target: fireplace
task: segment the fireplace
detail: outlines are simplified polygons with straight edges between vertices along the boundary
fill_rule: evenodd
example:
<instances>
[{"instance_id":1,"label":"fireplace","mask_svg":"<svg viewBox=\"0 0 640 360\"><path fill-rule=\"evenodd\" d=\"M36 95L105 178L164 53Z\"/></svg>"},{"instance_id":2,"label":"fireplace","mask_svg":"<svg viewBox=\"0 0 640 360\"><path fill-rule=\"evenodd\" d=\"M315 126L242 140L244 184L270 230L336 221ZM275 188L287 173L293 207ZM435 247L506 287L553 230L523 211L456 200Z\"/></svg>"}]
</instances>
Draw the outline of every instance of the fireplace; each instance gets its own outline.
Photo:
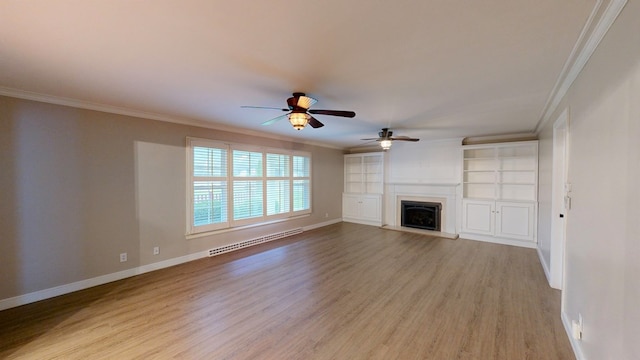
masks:
<instances>
[{"instance_id":1,"label":"fireplace","mask_svg":"<svg viewBox=\"0 0 640 360\"><path fill-rule=\"evenodd\" d=\"M406 227L417 228L426 230L441 231L441 217L442 203L427 202L411 201L401 200L401 226Z\"/></svg>"}]
</instances>

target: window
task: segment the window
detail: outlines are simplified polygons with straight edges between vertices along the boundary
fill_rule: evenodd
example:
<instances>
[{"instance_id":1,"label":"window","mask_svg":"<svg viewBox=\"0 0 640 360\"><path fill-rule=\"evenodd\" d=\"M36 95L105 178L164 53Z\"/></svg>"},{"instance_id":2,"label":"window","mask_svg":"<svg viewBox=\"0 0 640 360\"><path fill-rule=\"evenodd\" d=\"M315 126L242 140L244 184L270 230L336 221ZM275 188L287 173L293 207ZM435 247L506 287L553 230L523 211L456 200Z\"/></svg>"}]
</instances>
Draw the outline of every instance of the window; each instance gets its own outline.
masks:
<instances>
[{"instance_id":1,"label":"window","mask_svg":"<svg viewBox=\"0 0 640 360\"><path fill-rule=\"evenodd\" d=\"M209 146L204 146L199 143L194 143L192 146L192 174L190 195L192 202L192 222L193 228L197 228L205 231L228 227L228 206L227 151L224 145L206 144Z\"/></svg>"},{"instance_id":2,"label":"window","mask_svg":"<svg viewBox=\"0 0 640 360\"><path fill-rule=\"evenodd\" d=\"M188 234L192 234L282 219L311 212L311 158L309 154L288 152L280 149L260 149L247 145L222 143L203 139L187 138L188 183Z\"/></svg>"},{"instance_id":3,"label":"window","mask_svg":"<svg viewBox=\"0 0 640 360\"><path fill-rule=\"evenodd\" d=\"M293 156L293 211L298 211L308 209L310 208L310 158L302 156Z\"/></svg>"},{"instance_id":4,"label":"window","mask_svg":"<svg viewBox=\"0 0 640 360\"><path fill-rule=\"evenodd\" d=\"M232 164L233 170L233 219L234 221L252 218L262 217L264 208L263 203L263 160L263 154L259 152L254 152L237 150L233 150Z\"/></svg>"},{"instance_id":5,"label":"window","mask_svg":"<svg viewBox=\"0 0 640 360\"><path fill-rule=\"evenodd\" d=\"M266 208L267 216L288 213L291 209L291 198L290 163L291 163L289 155L266 153Z\"/></svg>"}]
</instances>

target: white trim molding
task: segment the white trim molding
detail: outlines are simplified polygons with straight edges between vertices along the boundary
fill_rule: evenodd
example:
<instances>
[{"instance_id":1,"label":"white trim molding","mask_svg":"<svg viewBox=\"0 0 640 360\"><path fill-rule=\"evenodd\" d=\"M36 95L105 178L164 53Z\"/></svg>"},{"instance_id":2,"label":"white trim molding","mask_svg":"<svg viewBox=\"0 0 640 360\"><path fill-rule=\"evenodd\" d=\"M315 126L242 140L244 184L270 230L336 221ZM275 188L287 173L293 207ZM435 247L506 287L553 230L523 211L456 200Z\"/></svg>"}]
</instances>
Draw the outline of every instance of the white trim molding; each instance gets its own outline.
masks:
<instances>
[{"instance_id":1,"label":"white trim molding","mask_svg":"<svg viewBox=\"0 0 640 360\"><path fill-rule=\"evenodd\" d=\"M571 321L567 313L563 311L561 315L562 322L569 340L573 351L575 356L577 360L584 360L585 358L580 343L573 337L572 332L572 326Z\"/></svg>"},{"instance_id":2,"label":"white trim molding","mask_svg":"<svg viewBox=\"0 0 640 360\"><path fill-rule=\"evenodd\" d=\"M597 0L596 4L593 9L566 62L547 101L540 118L534 130L535 134L539 134L551 117L575 80L584 67L591 56L626 4L628 0ZM606 5L603 10L604 3Z\"/></svg>"},{"instance_id":3,"label":"white trim molding","mask_svg":"<svg viewBox=\"0 0 640 360\"><path fill-rule=\"evenodd\" d=\"M63 97L44 94L0 86L0 96L4 96L33 101L77 108L139 118L166 122L209 129L237 133L265 138L304 144L340 150L344 148L325 143L293 138L275 134L262 132L250 129L221 124L211 121L172 116L103 104Z\"/></svg>"},{"instance_id":4,"label":"white trim molding","mask_svg":"<svg viewBox=\"0 0 640 360\"><path fill-rule=\"evenodd\" d=\"M11 308L51 298L81 290L105 284L138 275L188 262L202 258L207 257L209 252L204 251L188 255L162 261L129 269L84 280L58 286L0 300L0 311Z\"/></svg>"}]
</instances>

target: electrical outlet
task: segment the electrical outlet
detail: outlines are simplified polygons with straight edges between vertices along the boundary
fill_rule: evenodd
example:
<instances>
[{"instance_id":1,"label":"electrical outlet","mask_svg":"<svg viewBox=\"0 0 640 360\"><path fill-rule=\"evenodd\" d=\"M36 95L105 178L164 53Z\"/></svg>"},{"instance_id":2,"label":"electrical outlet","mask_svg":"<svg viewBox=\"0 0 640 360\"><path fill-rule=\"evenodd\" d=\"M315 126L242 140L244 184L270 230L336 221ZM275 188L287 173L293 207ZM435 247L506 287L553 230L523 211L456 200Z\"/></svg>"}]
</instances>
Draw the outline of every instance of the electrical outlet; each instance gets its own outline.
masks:
<instances>
[{"instance_id":1,"label":"electrical outlet","mask_svg":"<svg viewBox=\"0 0 640 360\"><path fill-rule=\"evenodd\" d=\"M573 320L572 323L572 334L575 340L582 340L583 336L583 319L581 314L578 314L578 319L577 321Z\"/></svg>"},{"instance_id":2,"label":"electrical outlet","mask_svg":"<svg viewBox=\"0 0 640 360\"><path fill-rule=\"evenodd\" d=\"M329 216L329 214L327 213L325 213L325 218L328 218Z\"/></svg>"},{"instance_id":3,"label":"electrical outlet","mask_svg":"<svg viewBox=\"0 0 640 360\"><path fill-rule=\"evenodd\" d=\"M120 262L126 262L127 260L127 253L121 253L120 256Z\"/></svg>"},{"instance_id":4,"label":"electrical outlet","mask_svg":"<svg viewBox=\"0 0 640 360\"><path fill-rule=\"evenodd\" d=\"M153 255L159 255L160 251L159 247L157 246L153 248Z\"/></svg>"},{"instance_id":5,"label":"electrical outlet","mask_svg":"<svg viewBox=\"0 0 640 360\"><path fill-rule=\"evenodd\" d=\"M578 323L580 328L581 336L584 329L583 318L581 314L582 313L579 313L578 318Z\"/></svg>"},{"instance_id":6,"label":"electrical outlet","mask_svg":"<svg viewBox=\"0 0 640 360\"><path fill-rule=\"evenodd\" d=\"M572 334L573 338L577 340L581 340L582 335L579 324L574 320L573 319L571 328L572 330Z\"/></svg>"}]
</instances>

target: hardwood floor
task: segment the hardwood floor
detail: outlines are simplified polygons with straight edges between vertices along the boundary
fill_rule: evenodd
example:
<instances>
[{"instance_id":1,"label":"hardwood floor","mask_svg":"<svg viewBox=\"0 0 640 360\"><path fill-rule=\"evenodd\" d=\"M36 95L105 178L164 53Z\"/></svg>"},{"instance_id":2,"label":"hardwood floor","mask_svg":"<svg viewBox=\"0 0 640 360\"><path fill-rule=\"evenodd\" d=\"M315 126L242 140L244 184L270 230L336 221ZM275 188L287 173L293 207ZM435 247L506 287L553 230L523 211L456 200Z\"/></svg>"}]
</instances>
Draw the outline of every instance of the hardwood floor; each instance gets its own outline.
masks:
<instances>
[{"instance_id":1,"label":"hardwood floor","mask_svg":"<svg viewBox=\"0 0 640 360\"><path fill-rule=\"evenodd\" d=\"M347 223L340 223L270 243L165 269L33 304L0 312L0 358L15 359L419 359L575 359L560 320L560 293L548 286L535 250L464 240L441 239Z\"/></svg>"}]
</instances>

